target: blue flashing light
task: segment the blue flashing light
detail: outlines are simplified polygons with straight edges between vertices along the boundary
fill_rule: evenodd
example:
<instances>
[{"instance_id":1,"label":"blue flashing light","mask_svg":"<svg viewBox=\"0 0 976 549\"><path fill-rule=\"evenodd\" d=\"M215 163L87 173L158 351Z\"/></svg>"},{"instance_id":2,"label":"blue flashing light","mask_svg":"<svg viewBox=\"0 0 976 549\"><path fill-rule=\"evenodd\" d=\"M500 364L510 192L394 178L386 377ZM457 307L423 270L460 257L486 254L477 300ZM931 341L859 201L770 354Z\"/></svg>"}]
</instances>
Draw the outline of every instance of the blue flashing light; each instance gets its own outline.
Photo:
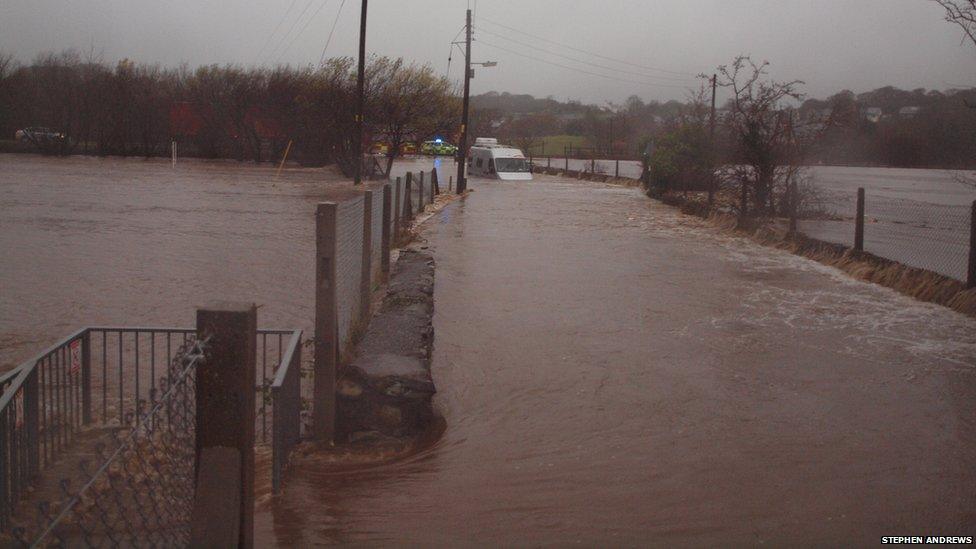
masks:
<instances>
[{"instance_id":1,"label":"blue flashing light","mask_svg":"<svg viewBox=\"0 0 976 549\"><path fill-rule=\"evenodd\" d=\"M442 139L440 138L436 138L435 141L437 143L442 143Z\"/></svg>"}]
</instances>

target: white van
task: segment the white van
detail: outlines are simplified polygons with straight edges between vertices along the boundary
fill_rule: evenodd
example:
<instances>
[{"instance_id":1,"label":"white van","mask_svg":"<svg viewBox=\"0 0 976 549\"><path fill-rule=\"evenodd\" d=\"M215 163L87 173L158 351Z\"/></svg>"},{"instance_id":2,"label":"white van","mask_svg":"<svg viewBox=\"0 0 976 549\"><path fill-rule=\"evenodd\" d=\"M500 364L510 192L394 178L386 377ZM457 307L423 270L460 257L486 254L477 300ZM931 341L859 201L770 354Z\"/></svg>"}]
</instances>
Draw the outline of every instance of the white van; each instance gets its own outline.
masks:
<instances>
[{"instance_id":1,"label":"white van","mask_svg":"<svg viewBox=\"0 0 976 549\"><path fill-rule=\"evenodd\" d=\"M470 147L467 162L467 174L474 176L495 177L502 180L532 180L532 175L529 163L523 154L519 149L499 144L496 138L476 138L474 145Z\"/></svg>"}]
</instances>

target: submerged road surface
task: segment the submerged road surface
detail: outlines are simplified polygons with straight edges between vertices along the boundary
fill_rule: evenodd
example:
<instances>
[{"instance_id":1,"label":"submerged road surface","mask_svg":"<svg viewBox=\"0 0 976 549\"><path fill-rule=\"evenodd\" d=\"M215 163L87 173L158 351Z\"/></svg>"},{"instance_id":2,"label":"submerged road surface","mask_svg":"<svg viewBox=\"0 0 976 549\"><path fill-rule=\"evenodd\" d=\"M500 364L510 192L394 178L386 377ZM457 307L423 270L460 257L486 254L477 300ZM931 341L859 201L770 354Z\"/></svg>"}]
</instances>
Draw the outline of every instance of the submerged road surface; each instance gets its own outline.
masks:
<instances>
[{"instance_id":1,"label":"submerged road surface","mask_svg":"<svg viewBox=\"0 0 976 549\"><path fill-rule=\"evenodd\" d=\"M325 543L664 545L737 544L874 545L885 535L976 535L976 322L946 309L910 300L882 287L860 283L819 264L726 235L628 189L540 176L535 182L471 182L475 192L429 221L425 234L437 260L434 373L448 430L434 447L405 461L359 472L336 474L306 464L290 471L284 495L264 504L257 522L259 543L298 545Z\"/></svg>"}]
</instances>

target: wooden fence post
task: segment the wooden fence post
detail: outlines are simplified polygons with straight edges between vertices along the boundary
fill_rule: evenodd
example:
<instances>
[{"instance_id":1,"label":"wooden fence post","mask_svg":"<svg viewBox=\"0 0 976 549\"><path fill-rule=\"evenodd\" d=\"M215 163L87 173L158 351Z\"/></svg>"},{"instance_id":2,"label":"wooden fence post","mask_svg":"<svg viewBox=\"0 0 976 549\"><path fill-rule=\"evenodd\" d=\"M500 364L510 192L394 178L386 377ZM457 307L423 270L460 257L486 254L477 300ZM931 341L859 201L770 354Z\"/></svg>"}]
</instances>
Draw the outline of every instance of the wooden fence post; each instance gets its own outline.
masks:
<instances>
[{"instance_id":1,"label":"wooden fence post","mask_svg":"<svg viewBox=\"0 0 976 549\"><path fill-rule=\"evenodd\" d=\"M864 247L864 219L865 197L865 191L863 187L857 189L857 197L855 223L855 228L854 249L857 251L863 251Z\"/></svg>"},{"instance_id":2,"label":"wooden fence post","mask_svg":"<svg viewBox=\"0 0 976 549\"><path fill-rule=\"evenodd\" d=\"M369 316L370 304L370 297L372 286L372 215L373 190L364 190L363 219L363 236L361 264L360 298L361 298L360 311L360 317L355 321L358 326L364 325Z\"/></svg>"},{"instance_id":3,"label":"wooden fence post","mask_svg":"<svg viewBox=\"0 0 976 549\"><path fill-rule=\"evenodd\" d=\"M252 304L232 303L219 303L197 310L197 338L208 339L207 360L199 365L195 373L196 423L195 443L197 470L193 512L191 516L191 545L253 548L255 410L256 364L256 306Z\"/></svg>"},{"instance_id":4,"label":"wooden fence post","mask_svg":"<svg viewBox=\"0 0 976 549\"><path fill-rule=\"evenodd\" d=\"M449 192L453 192L453 176L449 176Z\"/></svg>"},{"instance_id":5,"label":"wooden fence post","mask_svg":"<svg viewBox=\"0 0 976 549\"><path fill-rule=\"evenodd\" d=\"M620 170L619 171L620 163L619 159L618 159L616 160L615 161L615 178L619 178Z\"/></svg>"},{"instance_id":6,"label":"wooden fence post","mask_svg":"<svg viewBox=\"0 0 976 549\"><path fill-rule=\"evenodd\" d=\"M392 221L391 217L393 209L392 206L392 194L390 184L386 183L383 187L382 226L381 249L381 271L384 277L388 276L390 268L391 240L392 239L391 230Z\"/></svg>"},{"instance_id":7,"label":"wooden fence post","mask_svg":"<svg viewBox=\"0 0 976 549\"><path fill-rule=\"evenodd\" d=\"M564 171L568 171L568 161L569 159L567 155L564 159L565 164L564 167Z\"/></svg>"},{"instance_id":8,"label":"wooden fence post","mask_svg":"<svg viewBox=\"0 0 976 549\"><path fill-rule=\"evenodd\" d=\"M970 223L971 227L970 238L969 261L968 265L967 288L976 288L976 200L974 200L971 207L971 218Z\"/></svg>"},{"instance_id":9,"label":"wooden fence post","mask_svg":"<svg viewBox=\"0 0 976 549\"><path fill-rule=\"evenodd\" d=\"M338 204L329 202L318 204L316 214L316 267L313 410L313 433L315 438L328 443L333 440L335 429L335 409L336 403L335 388L338 351L337 330L336 261L337 241L336 228L337 222Z\"/></svg>"},{"instance_id":10,"label":"wooden fence post","mask_svg":"<svg viewBox=\"0 0 976 549\"><path fill-rule=\"evenodd\" d=\"M438 173L436 168L431 169L431 187L432 191L431 196L431 202L433 205L435 195L439 195L440 194Z\"/></svg>"}]
</instances>

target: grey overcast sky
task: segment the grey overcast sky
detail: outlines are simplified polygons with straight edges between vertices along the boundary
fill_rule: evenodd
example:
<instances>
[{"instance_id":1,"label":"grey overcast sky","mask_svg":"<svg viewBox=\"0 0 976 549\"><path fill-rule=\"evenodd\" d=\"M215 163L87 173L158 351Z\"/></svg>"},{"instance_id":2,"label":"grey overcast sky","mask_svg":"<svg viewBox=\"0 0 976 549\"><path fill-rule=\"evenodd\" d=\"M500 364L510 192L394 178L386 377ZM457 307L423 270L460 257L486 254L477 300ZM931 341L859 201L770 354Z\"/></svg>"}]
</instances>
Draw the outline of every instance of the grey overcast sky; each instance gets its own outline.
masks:
<instances>
[{"instance_id":1,"label":"grey overcast sky","mask_svg":"<svg viewBox=\"0 0 976 549\"><path fill-rule=\"evenodd\" d=\"M740 53L770 61L774 79L804 79L806 93L820 98L845 88L858 92L890 84L907 89L976 86L976 48L961 41L961 31L943 21L940 7L927 0L482 0L373 0L369 5L367 51L430 64L441 73L448 68L449 45L463 25L467 5L475 9L474 61L498 60L498 67L477 70L472 93L496 90L600 103L619 102L633 94L646 99L684 99L690 75L709 71ZM125 57L142 62L176 65L222 64L317 63L343 0L0 0L0 48L26 62L40 52L73 48L85 52L92 48L108 63ZM360 1L345 1L327 55L356 55ZM456 49L449 76L459 78L462 55Z\"/></svg>"}]
</instances>

